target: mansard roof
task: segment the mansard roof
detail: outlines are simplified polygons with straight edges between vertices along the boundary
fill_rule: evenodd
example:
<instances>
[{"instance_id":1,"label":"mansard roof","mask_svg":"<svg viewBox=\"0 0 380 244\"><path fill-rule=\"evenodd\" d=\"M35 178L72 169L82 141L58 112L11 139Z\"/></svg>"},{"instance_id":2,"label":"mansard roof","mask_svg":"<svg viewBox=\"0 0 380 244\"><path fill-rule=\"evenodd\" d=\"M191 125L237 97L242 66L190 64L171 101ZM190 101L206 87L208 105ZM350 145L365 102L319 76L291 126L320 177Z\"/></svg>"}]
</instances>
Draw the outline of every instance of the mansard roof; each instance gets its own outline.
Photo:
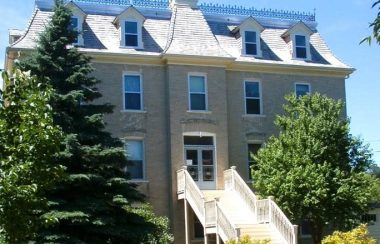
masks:
<instances>
[{"instance_id":1,"label":"mansard roof","mask_svg":"<svg viewBox=\"0 0 380 244\"><path fill-rule=\"evenodd\" d=\"M349 73L353 69L335 57L316 29L315 16L311 14L291 13L280 11L268 11L230 7L207 5L201 5L197 8L181 5L175 5L171 9L167 0L134 0L133 8L145 18L142 33L142 38L144 45L144 49L140 50L120 47L120 31L112 22L127 9L131 9L130 0L120 0L116 2L123 4L112 4L113 0L74 0L79 7L85 11L87 15L83 28L84 46L79 49L85 52L103 54L115 54L119 55L128 54L162 57L168 56L210 57L238 62L258 64L284 65L339 68L344 69ZM36 11L24 36L11 46L10 49L33 49L36 45L36 40L52 14L53 0L36 0ZM251 15L262 28L261 40L262 58L241 56L242 41L240 35L235 35L232 31L248 20ZM311 31L310 41L311 60L293 60L291 52L291 48L281 36L300 21Z\"/></svg>"}]
</instances>

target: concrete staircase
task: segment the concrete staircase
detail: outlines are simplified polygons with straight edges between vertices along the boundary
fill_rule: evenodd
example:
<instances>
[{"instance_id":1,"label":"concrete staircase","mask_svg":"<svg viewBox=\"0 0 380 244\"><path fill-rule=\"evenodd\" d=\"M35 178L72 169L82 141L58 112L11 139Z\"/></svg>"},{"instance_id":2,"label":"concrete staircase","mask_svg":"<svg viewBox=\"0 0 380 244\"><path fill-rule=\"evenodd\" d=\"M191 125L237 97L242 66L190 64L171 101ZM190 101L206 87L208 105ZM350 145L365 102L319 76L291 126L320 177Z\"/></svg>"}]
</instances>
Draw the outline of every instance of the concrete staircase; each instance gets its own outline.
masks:
<instances>
[{"instance_id":1,"label":"concrete staircase","mask_svg":"<svg viewBox=\"0 0 380 244\"><path fill-rule=\"evenodd\" d=\"M258 199L257 197L238 174L233 166L231 169L224 171L224 190L200 190L186 169L179 170L177 173L177 188L178 200L185 200L185 216L188 216L188 211L186 206L190 206L203 226L205 235L204 244L215 243L207 236L216 236L216 244L230 240L238 240L248 235L252 240L269 240L273 244L297 244L297 234L298 228L291 223L272 198L262 199ZM187 234L186 244L190 243ZM188 224L186 224L186 234L188 231Z\"/></svg>"},{"instance_id":2,"label":"concrete staircase","mask_svg":"<svg viewBox=\"0 0 380 244\"><path fill-rule=\"evenodd\" d=\"M202 192L207 202L215 199L219 202L220 206L224 211L231 223L240 229L240 237L249 236L253 240L270 240L270 244L283 244L284 242L278 232L268 224L263 223L259 224L257 223L255 215L247 206L241 198L236 192L228 190L215 190L213 191L207 190Z\"/></svg>"}]
</instances>

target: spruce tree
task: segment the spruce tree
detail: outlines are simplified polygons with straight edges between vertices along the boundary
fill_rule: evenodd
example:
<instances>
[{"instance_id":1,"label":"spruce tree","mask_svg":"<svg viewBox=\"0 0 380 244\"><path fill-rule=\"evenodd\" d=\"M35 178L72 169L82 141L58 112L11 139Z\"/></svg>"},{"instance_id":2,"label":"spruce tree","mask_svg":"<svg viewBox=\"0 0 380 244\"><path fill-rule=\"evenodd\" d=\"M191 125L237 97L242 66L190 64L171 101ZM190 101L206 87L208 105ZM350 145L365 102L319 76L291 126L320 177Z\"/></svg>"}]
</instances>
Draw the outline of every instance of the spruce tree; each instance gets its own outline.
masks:
<instances>
[{"instance_id":1,"label":"spruce tree","mask_svg":"<svg viewBox=\"0 0 380 244\"><path fill-rule=\"evenodd\" d=\"M143 195L136 190L136 186L128 183L124 169L127 163L122 141L104 130L105 126L102 115L112 112L112 105L93 103L101 95L95 87L100 81L91 76L92 68L89 57L81 53L72 45L78 33L70 29L71 10L63 4L63 0L55 0L54 12L48 25L38 41L36 52L19 64L25 70L30 70L42 80L52 85L55 91L51 103L54 114L54 122L61 127L65 135L61 145L61 152L55 160L65 166L66 177L49 194L50 206L49 211L44 214L44 218L57 221L47 226L39 232L39 242L78 243L166 243L171 241L166 218L156 217L149 206L145 204Z\"/></svg>"},{"instance_id":2,"label":"spruce tree","mask_svg":"<svg viewBox=\"0 0 380 244\"><path fill-rule=\"evenodd\" d=\"M46 191L57 183L62 174L62 167L54 162L53 157L59 150L60 141L62 135L58 126L54 126L51 107L49 103L52 92L51 88L40 83L35 77L31 77L28 73L24 73L19 70L15 70L10 78L6 72L2 73L6 87L2 94L2 99L0 109L0 243L24 243L35 238L36 230L46 222L41 217L47 207Z\"/></svg>"}]
</instances>

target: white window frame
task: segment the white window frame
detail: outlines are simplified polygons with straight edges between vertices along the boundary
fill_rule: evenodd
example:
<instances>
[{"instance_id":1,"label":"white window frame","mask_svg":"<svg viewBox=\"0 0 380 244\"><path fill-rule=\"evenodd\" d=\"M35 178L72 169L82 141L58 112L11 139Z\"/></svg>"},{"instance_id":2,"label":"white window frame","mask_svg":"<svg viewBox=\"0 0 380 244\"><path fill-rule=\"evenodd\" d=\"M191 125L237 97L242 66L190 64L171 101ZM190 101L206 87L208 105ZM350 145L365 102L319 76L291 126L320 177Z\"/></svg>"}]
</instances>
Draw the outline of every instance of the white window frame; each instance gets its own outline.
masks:
<instances>
[{"instance_id":1,"label":"white window frame","mask_svg":"<svg viewBox=\"0 0 380 244\"><path fill-rule=\"evenodd\" d=\"M137 49L143 49L142 34L142 22L136 19L130 18L125 18L121 20L120 19L121 23L120 29L121 29L120 33L121 35L120 42L121 40L120 46L124 48ZM137 24L137 46L127 46L125 42L125 37L127 34L134 35L136 34L134 33L126 33L125 30L125 23L127 22L133 22Z\"/></svg>"},{"instance_id":2,"label":"white window frame","mask_svg":"<svg viewBox=\"0 0 380 244\"><path fill-rule=\"evenodd\" d=\"M144 138L138 137L128 137L124 139L123 138L124 144L124 148L126 149L127 142L130 141L139 141L141 142L142 150L142 173L143 177L141 178L137 178L133 179L132 176L130 180L132 182L137 182L146 181L146 165L145 148L145 142ZM127 150L125 150L126 156L127 154ZM127 169L126 167L126 171L127 173Z\"/></svg>"},{"instance_id":3,"label":"white window frame","mask_svg":"<svg viewBox=\"0 0 380 244\"><path fill-rule=\"evenodd\" d=\"M123 106L122 104L123 111L132 112L139 112L144 111L144 105L143 101L144 101L143 97L144 97L143 81L143 77L141 73L135 72L123 72L122 79L122 88ZM140 78L140 106L141 104L140 109L126 109L125 104L125 96L127 92L125 90L125 76L129 76L127 75L134 76L139 76ZM129 92L127 93L132 93L137 94L137 92Z\"/></svg>"},{"instance_id":4,"label":"white window frame","mask_svg":"<svg viewBox=\"0 0 380 244\"><path fill-rule=\"evenodd\" d=\"M191 72L192 73L188 73L188 111L191 112L208 112L208 89L207 74L203 73ZM197 92L195 93L190 91L190 77L191 77L194 76L202 77L204 78L205 86L205 92L203 93ZM205 96L205 110L192 110L191 107L191 94L204 94Z\"/></svg>"},{"instance_id":5,"label":"white window frame","mask_svg":"<svg viewBox=\"0 0 380 244\"><path fill-rule=\"evenodd\" d=\"M242 54L243 56L254 57L260 57L262 56L261 45L261 32L255 29L250 28L248 29L243 29L241 30L242 42ZM246 48L246 44L256 44L257 51L256 49L257 54L256 55L252 54L247 54ZM246 32L255 32L256 34L256 42L247 42L246 39Z\"/></svg>"},{"instance_id":6,"label":"white window frame","mask_svg":"<svg viewBox=\"0 0 380 244\"><path fill-rule=\"evenodd\" d=\"M262 85L260 80L254 79L247 79L243 81L244 95L244 107L245 115L252 116L258 116L263 115L263 111L262 96ZM247 99L259 99L260 105L260 113L256 114L251 114L247 113ZM253 83L254 82L259 84L259 97L247 97L246 94L246 83L250 83L249 82Z\"/></svg>"},{"instance_id":7,"label":"white window frame","mask_svg":"<svg viewBox=\"0 0 380 244\"><path fill-rule=\"evenodd\" d=\"M307 93L311 94L312 90L311 92L311 85L310 83L302 82L297 82L295 83L294 84L294 92L297 97L298 97L297 92L297 85L305 85L309 87L309 92Z\"/></svg>"},{"instance_id":8,"label":"white window frame","mask_svg":"<svg viewBox=\"0 0 380 244\"><path fill-rule=\"evenodd\" d=\"M292 37L291 35L293 46L292 44L293 51L292 53L293 59L298 60L310 60L311 55L310 52L310 36L307 34L299 32L292 34ZM306 48L306 57L304 58L297 57L297 55L296 48L299 47ZM305 38L305 46L297 46L296 43L296 36L304 36Z\"/></svg>"},{"instance_id":9,"label":"white window frame","mask_svg":"<svg viewBox=\"0 0 380 244\"><path fill-rule=\"evenodd\" d=\"M77 25L76 30L78 33L77 38L77 42L73 42L72 45L77 46L83 46L84 44L83 33L82 35L83 29L83 17L81 17L76 15L72 15L70 19L70 26L71 24L71 19L75 18L76 20L77 18Z\"/></svg>"}]
</instances>

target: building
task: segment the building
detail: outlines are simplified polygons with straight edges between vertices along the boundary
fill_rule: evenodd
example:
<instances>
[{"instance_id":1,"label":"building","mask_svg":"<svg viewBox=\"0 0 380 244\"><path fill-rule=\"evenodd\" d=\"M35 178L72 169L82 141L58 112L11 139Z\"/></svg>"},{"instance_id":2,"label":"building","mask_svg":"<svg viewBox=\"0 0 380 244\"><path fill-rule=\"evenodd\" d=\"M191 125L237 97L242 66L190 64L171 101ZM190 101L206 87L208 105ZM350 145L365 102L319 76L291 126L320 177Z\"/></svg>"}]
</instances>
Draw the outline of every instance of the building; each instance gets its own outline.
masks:
<instances>
[{"instance_id":1,"label":"building","mask_svg":"<svg viewBox=\"0 0 380 244\"><path fill-rule=\"evenodd\" d=\"M125 140L133 166L128 167L133 182L137 182L152 204L157 214L168 216L171 221L176 243L220 242L246 234L263 233L261 239L272 239L274 243L297 243L297 230L271 199L258 200L245 183L250 181L249 166L254 163L249 158L249 152L254 153L269 136L276 133L273 123L276 114L281 113L285 95L295 91L299 95L316 91L337 99L345 99L345 80L354 70L334 56L316 29L315 14L311 14L204 4L200 6L196 0L76 0L68 3L73 12L72 25L80 34L75 45L83 52L93 57L96 77L104 82L98 86L103 95L101 102L108 102L116 106L113 114L107 117L108 129L115 135ZM6 68L11 70L14 60L34 49L37 36L52 13L53 0L36 0L36 7L26 32L12 31L6 61Z\"/></svg>"}]
</instances>

